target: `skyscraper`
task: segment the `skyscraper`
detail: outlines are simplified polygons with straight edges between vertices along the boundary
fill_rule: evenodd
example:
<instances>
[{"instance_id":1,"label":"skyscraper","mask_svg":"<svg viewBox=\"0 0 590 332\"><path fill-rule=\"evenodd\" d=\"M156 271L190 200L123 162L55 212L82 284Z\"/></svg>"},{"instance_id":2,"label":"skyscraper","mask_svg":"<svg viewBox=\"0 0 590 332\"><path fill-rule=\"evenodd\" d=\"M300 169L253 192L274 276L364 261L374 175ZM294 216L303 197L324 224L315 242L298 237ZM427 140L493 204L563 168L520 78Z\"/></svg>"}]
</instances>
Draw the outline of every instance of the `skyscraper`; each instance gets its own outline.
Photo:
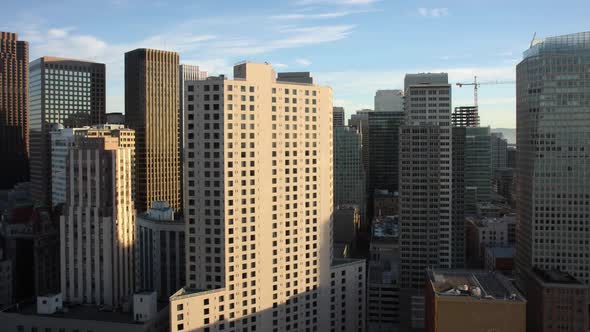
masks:
<instances>
[{"instance_id":1,"label":"skyscraper","mask_svg":"<svg viewBox=\"0 0 590 332\"><path fill-rule=\"evenodd\" d=\"M33 199L37 204L49 206L51 202L51 143L49 133L55 125L62 125L68 128L94 125L103 123L105 119L105 64L53 57L43 57L31 62L29 68L30 83L29 87L30 101L30 178L32 185L32 193Z\"/></svg>"},{"instance_id":2,"label":"skyscraper","mask_svg":"<svg viewBox=\"0 0 590 332\"><path fill-rule=\"evenodd\" d=\"M378 90L375 95L374 100L374 108L375 112L403 112L403 108L404 98L402 90Z\"/></svg>"},{"instance_id":3,"label":"skyscraper","mask_svg":"<svg viewBox=\"0 0 590 332\"><path fill-rule=\"evenodd\" d=\"M345 125L345 112L343 107L333 107L333 126L336 127L340 127Z\"/></svg>"},{"instance_id":4,"label":"skyscraper","mask_svg":"<svg viewBox=\"0 0 590 332\"><path fill-rule=\"evenodd\" d=\"M361 221L364 223L365 212L366 208L365 193L365 174L362 162L362 148L360 131L354 127L342 127L334 127L334 145L333 149L334 153L334 206L345 205L355 205L361 210Z\"/></svg>"},{"instance_id":5,"label":"skyscraper","mask_svg":"<svg viewBox=\"0 0 590 332\"><path fill-rule=\"evenodd\" d=\"M479 120L478 110L477 106L459 106L461 107L456 107L452 115L452 122L454 127L479 127L480 118Z\"/></svg>"},{"instance_id":6,"label":"skyscraper","mask_svg":"<svg viewBox=\"0 0 590 332\"><path fill-rule=\"evenodd\" d=\"M176 331L210 331L223 329L257 331L276 331L297 330L326 331L332 328L345 331L364 331L364 260L331 259L331 217L333 208L332 113L332 93L330 88L312 85L309 73L282 75L280 82L270 64L245 63L234 66L234 80L227 80L223 76L185 83L186 95L185 125L187 138L185 215L187 227L187 286L171 296L171 330Z\"/></svg>"},{"instance_id":7,"label":"skyscraper","mask_svg":"<svg viewBox=\"0 0 590 332\"><path fill-rule=\"evenodd\" d=\"M28 171L29 163L29 110L29 95L28 86L29 81L28 60L29 56L28 41L19 41L16 33L0 32L0 154L3 160L2 175L0 182L0 189L11 189L16 183L26 181L29 177Z\"/></svg>"},{"instance_id":8,"label":"skyscraper","mask_svg":"<svg viewBox=\"0 0 590 332\"><path fill-rule=\"evenodd\" d=\"M479 202L489 202L491 198L493 176L492 171L491 139L489 127L466 127L465 152L464 183L466 187L477 187L477 195L476 200Z\"/></svg>"},{"instance_id":9,"label":"skyscraper","mask_svg":"<svg viewBox=\"0 0 590 332\"><path fill-rule=\"evenodd\" d=\"M179 115L178 103L179 93L178 89L179 79L179 55L175 52L146 49L136 49L125 54L125 113L127 125L136 132L135 204L138 212L146 211L154 201L167 201L176 212L182 208L181 197Z\"/></svg>"},{"instance_id":10,"label":"skyscraper","mask_svg":"<svg viewBox=\"0 0 590 332\"><path fill-rule=\"evenodd\" d=\"M76 135L75 140L69 151L66 174L67 178L67 198L64 212L60 220L61 252L61 288L65 301L117 307L126 301L133 292L134 274L135 213L132 195L132 175L134 148L134 130L124 129L122 125L109 125L92 128L82 135Z\"/></svg>"},{"instance_id":11,"label":"skyscraper","mask_svg":"<svg viewBox=\"0 0 590 332\"><path fill-rule=\"evenodd\" d=\"M496 171L507 167L507 140L504 138L502 133L491 133L491 143L492 165L492 173L494 176Z\"/></svg>"},{"instance_id":12,"label":"skyscraper","mask_svg":"<svg viewBox=\"0 0 590 332\"><path fill-rule=\"evenodd\" d=\"M400 135L400 169L399 173L400 207L401 289L402 307L406 308L404 321L412 328L423 328L424 302L422 292L424 285L425 270L430 267L453 268L455 261L462 262L452 256L465 254L452 248L463 247L456 242L462 240L453 236L459 232L453 228L459 225L453 222L452 199L452 164L451 89L447 73L429 74L407 74L405 78L405 125L401 126Z\"/></svg>"},{"instance_id":13,"label":"skyscraper","mask_svg":"<svg viewBox=\"0 0 590 332\"><path fill-rule=\"evenodd\" d=\"M368 195L372 197L376 189L385 189L391 192L398 192L399 153L398 149L399 141L399 128L404 123L404 112L368 112L368 140L369 144L368 153L368 163L369 167L368 176Z\"/></svg>"},{"instance_id":14,"label":"skyscraper","mask_svg":"<svg viewBox=\"0 0 590 332\"><path fill-rule=\"evenodd\" d=\"M590 97L590 31L537 40L524 54L523 59L516 67L517 91L517 144L518 148L517 169L518 202L517 209L519 225L517 237L516 271L519 284L525 286L532 268L564 271L588 286L589 282L590 248L588 241L590 234L589 214L590 210L590 155L590 112L588 108Z\"/></svg>"},{"instance_id":15,"label":"skyscraper","mask_svg":"<svg viewBox=\"0 0 590 332\"><path fill-rule=\"evenodd\" d=\"M369 109L362 109L364 110L359 110L354 114L352 114L348 122L348 126L355 127L360 131L361 135L362 149L363 161L363 165L365 170L365 174L368 174L369 168L369 144L368 121L368 114L373 111Z\"/></svg>"}]
</instances>

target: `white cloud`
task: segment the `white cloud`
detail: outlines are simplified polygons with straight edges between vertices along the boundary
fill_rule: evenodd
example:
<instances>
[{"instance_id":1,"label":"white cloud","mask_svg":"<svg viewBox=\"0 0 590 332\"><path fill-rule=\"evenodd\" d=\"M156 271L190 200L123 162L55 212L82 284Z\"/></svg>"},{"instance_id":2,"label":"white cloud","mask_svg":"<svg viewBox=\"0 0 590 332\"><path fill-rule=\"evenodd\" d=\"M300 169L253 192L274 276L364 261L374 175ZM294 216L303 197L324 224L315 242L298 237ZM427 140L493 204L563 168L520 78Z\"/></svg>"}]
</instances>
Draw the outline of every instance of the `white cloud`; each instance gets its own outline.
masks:
<instances>
[{"instance_id":1,"label":"white cloud","mask_svg":"<svg viewBox=\"0 0 590 332\"><path fill-rule=\"evenodd\" d=\"M298 58L294 61L299 65L305 67L307 67L311 65L313 63L309 60L304 58Z\"/></svg>"},{"instance_id":2,"label":"white cloud","mask_svg":"<svg viewBox=\"0 0 590 332\"><path fill-rule=\"evenodd\" d=\"M328 12L316 14L310 14L296 13L290 14L276 15L270 16L270 19L275 20L293 20L316 19L329 19L342 17L351 15L357 13L361 12L345 11L340 11L338 12Z\"/></svg>"},{"instance_id":3,"label":"white cloud","mask_svg":"<svg viewBox=\"0 0 590 332\"><path fill-rule=\"evenodd\" d=\"M288 65L283 63L272 63L272 66L275 68L279 69L283 69L288 67Z\"/></svg>"},{"instance_id":4,"label":"white cloud","mask_svg":"<svg viewBox=\"0 0 590 332\"><path fill-rule=\"evenodd\" d=\"M72 28L59 28L61 29L55 28L51 28L53 29L49 29L47 34L49 38L63 38L67 36L69 32L70 31L74 29Z\"/></svg>"},{"instance_id":5,"label":"white cloud","mask_svg":"<svg viewBox=\"0 0 590 332\"><path fill-rule=\"evenodd\" d=\"M440 17L447 16L450 14L448 8L429 8L421 7L419 8L418 9L418 14L423 17L431 17L436 18Z\"/></svg>"}]
</instances>

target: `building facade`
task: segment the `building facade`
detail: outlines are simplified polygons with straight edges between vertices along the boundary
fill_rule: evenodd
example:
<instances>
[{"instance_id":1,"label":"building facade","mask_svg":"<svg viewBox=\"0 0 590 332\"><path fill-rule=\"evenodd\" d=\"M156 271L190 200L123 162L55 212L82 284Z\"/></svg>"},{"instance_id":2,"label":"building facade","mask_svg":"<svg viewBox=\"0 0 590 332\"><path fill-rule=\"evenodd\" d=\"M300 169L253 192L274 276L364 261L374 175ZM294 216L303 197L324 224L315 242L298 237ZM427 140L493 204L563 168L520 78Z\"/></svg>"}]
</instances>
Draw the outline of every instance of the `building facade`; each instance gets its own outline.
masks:
<instances>
[{"instance_id":1,"label":"building facade","mask_svg":"<svg viewBox=\"0 0 590 332\"><path fill-rule=\"evenodd\" d=\"M135 130L136 136L135 196L136 211L141 212L147 211L153 201L167 201L176 212L182 209L181 197L180 158L179 114L178 102L179 94L179 55L175 52L146 49L136 49L125 54L125 109L126 123L130 128Z\"/></svg>"},{"instance_id":2,"label":"building facade","mask_svg":"<svg viewBox=\"0 0 590 332\"><path fill-rule=\"evenodd\" d=\"M476 200L479 202L488 202L491 200L493 176L492 169L492 158L490 136L490 127L470 127L466 128L465 145L464 183L466 187L473 187L477 188L477 195Z\"/></svg>"},{"instance_id":3,"label":"building facade","mask_svg":"<svg viewBox=\"0 0 590 332\"><path fill-rule=\"evenodd\" d=\"M403 112L404 96L402 90L377 90L374 99L374 108L375 112Z\"/></svg>"},{"instance_id":4,"label":"building facade","mask_svg":"<svg viewBox=\"0 0 590 332\"><path fill-rule=\"evenodd\" d=\"M405 78L405 123L400 130L399 159L400 227L401 269L401 299L404 310L402 321L409 325L404 328L423 328L424 318L424 299L423 294L425 270L430 267L453 268L455 264L462 262L463 237L457 235L461 233L463 224L454 222L452 203L453 184L452 180L453 166L451 111L451 87L448 83L447 73L429 74L407 74Z\"/></svg>"},{"instance_id":5,"label":"building facade","mask_svg":"<svg viewBox=\"0 0 590 332\"><path fill-rule=\"evenodd\" d=\"M185 228L183 220L175 219L173 211L166 202L153 202L151 208L147 211L138 215L136 219L137 231L137 236L135 264L138 268L136 275L136 291L151 290L156 291L159 299L167 301L170 296L185 285Z\"/></svg>"},{"instance_id":6,"label":"building facade","mask_svg":"<svg viewBox=\"0 0 590 332\"><path fill-rule=\"evenodd\" d=\"M106 127L97 127L83 135L78 135L69 152L66 171L67 181L67 196L63 214L60 219L61 267L61 288L65 301L83 304L102 305L116 308L129 303L129 297L133 293L134 273L135 217L134 204L132 196L132 174L135 138L133 130L125 129L119 125L110 125Z\"/></svg>"},{"instance_id":7,"label":"building facade","mask_svg":"<svg viewBox=\"0 0 590 332\"><path fill-rule=\"evenodd\" d=\"M532 269L530 282L527 286L527 327L528 331L543 332L552 332L565 331L580 332L587 331L589 326L588 309L588 286L582 283L567 273L554 270L546 271Z\"/></svg>"},{"instance_id":8,"label":"building facade","mask_svg":"<svg viewBox=\"0 0 590 332\"><path fill-rule=\"evenodd\" d=\"M51 185L51 145L50 132L54 124L62 125L67 128L87 126L103 123L106 119L105 64L85 61L52 57L43 57L31 62L29 68L30 86L29 84L30 108L29 124L30 134L30 177L33 199L37 204L50 207L52 194Z\"/></svg>"},{"instance_id":9,"label":"building facade","mask_svg":"<svg viewBox=\"0 0 590 332\"><path fill-rule=\"evenodd\" d=\"M507 140L504 138L502 133L491 133L491 139L490 137L491 142L492 168L492 174L495 174L496 171L507 167Z\"/></svg>"},{"instance_id":10,"label":"building facade","mask_svg":"<svg viewBox=\"0 0 590 332\"><path fill-rule=\"evenodd\" d=\"M483 268L485 248L489 246L495 247L500 246L514 246L516 242L516 215L512 214L497 218L486 218L470 217L466 218L466 254L468 266L472 268Z\"/></svg>"},{"instance_id":11,"label":"building facade","mask_svg":"<svg viewBox=\"0 0 590 332\"><path fill-rule=\"evenodd\" d=\"M375 112L368 113L368 138L369 144L368 163L369 167L368 178L368 194L372 197L376 189L383 189L392 192L397 192L399 188L399 153L398 149L399 145L399 128L404 122L405 116L403 112Z\"/></svg>"},{"instance_id":12,"label":"building facade","mask_svg":"<svg viewBox=\"0 0 590 332\"><path fill-rule=\"evenodd\" d=\"M524 54L524 58L517 66L517 143L518 147L517 170L518 201L517 208L519 224L517 243L516 265L518 281L524 287L527 283L527 273L534 267L544 270L558 270L569 274L587 286L590 282L590 276L587 269L590 264L590 247L587 243L590 232L588 217L590 210L590 175L587 171L590 165L590 114L588 110L590 96L590 32L546 38L534 43Z\"/></svg>"},{"instance_id":13,"label":"building facade","mask_svg":"<svg viewBox=\"0 0 590 332\"><path fill-rule=\"evenodd\" d=\"M333 210L333 160L324 156L332 156L332 89L308 83L309 74L282 75L280 82L271 65L245 62L234 66L234 80L229 80L222 76L201 81L186 81L186 103L185 122L187 142L185 176L185 213L187 232L187 286L171 297L171 331L210 331L224 329L232 331L276 331L295 330L326 331L344 326L349 331L364 330L364 312L354 312L332 292L331 273L342 268L336 260L331 265L331 217ZM365 295L364 283L344 281L340 275L334 283L346 288L346 298L352 301L349 294L360 303ZM346 278L350 277L359 280L365 271L364 260L347 263ZM346 310L344 315L353 322L330 319L335 310Z\"/></svg>"},{"instance_id":14,"label":"building facade","mask_svg":"<svg viewBox=\"0 0 590 332\"><path fill-rule=\"evenodd\" d=\"M345 126L345 112L343 107L333 107L333 126L336 127L340 127Z\"/></svg>"},{"instance_id":15,"label":"building facade","mask_svg":"<svg viewBox=\"0 0 590 332\"><path fill-rule=\"evenodd\" d=\"M334 208L343 205L354 205L360 208L361 219L364 221L366 208L365 183L366 179L362 161L362 137L359 131L354 127L342 127L334 127L333 138L333 145L334 180L333 184L334 188Z\"/></svg>"},{"instance_id":16,"label":"building facade","mask_svg":"<svg viewBox=\"0 0 590 332\"><path fill-rule=\"evenodd\" d=\"M29 49L27 41L19 41L17 33L0 32L0 80L1 84L0 95L0 152L3 162L3 175L0 181L0 189L10 189L17 183L27 181L29 177L28 171L29 163L29 71Z\"/></svg>"}]
</instances>

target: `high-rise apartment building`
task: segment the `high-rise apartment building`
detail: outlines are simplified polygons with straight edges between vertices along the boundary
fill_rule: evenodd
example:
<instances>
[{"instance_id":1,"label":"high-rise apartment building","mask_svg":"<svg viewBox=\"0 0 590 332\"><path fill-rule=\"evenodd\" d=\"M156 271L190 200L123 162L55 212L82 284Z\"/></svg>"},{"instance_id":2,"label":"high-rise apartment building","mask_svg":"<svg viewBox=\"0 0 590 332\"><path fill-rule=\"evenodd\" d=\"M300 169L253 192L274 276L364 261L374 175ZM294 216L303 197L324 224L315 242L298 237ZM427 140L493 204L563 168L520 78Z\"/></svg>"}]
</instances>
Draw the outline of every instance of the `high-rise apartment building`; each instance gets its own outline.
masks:
<instances>
[{"instance_id":1,"label":"high-rise apartment building","mask_svg":"<svg viewBox=\"0 0 590 332\"><path fill-rule=\"evenodd\" d=\"M2 175L0 182L0 189L10 189L17 183L27 181L29 176L28 172L29 162L29 92L28 88L29 78L29 53L27 41L19 41L17 33L0 32L0 154L3 160Z\"/></svg>"},{"instance_id":2,"label":"high-rise apartment building","mask_svg":"<svg viewBox=\"0 0 590 332\"><path fill-rule=\"evenodd\" d=\"M491 198L493 176L492 169L492 162L490 127L466 127L465 146L465 153L464 184L468 187L473 187L477 188L477 195L476 200L479 202L489 202Z\"/></svg>"},{"instance_id":3,"label":"high-rise apartment building","mask_svg":"<svg viewBox=\"0 0 590 332\"><path fill-rule=\"evenodd\" d=\"M452 193L453 189L452 175L453 167L451 112L451 87L446 73L408 74L405 78L405 123L400 130L399 159L400 227L401 269L402 306L406 309L405 316L402 321L408 323L410 328L422 328L424 319L424 305L422 291L424 284L425 270L430 267L452 268L464 261L457 256L463 256L461 240L465 237L457 237L463 224L454 222Z\"/></svg>"},{"instance_id":4,"label":"high-rise apartment building","mask_svg":"<svg viewBox=\"0 0 590 332\"><path fill-rule=\"evenodd\" d=\"M30 125L30 180L32 184L32 195L35 202L40 205L50 205L52 196L51 181L51 143L50 132L55 124L69 128L102 124L105 120L105 64L53 57L43 57L31 62L29 67Z\"/></svg>"},{"instance_id":5,"label":"high-rise apartment building","mask_svg":"<svg viewBox=\"0 0 590 332\"><path fill-rule=\"evenodd\" d=\"M359 130L354 127L343 127L334 127L333 149L334 195L334 206L347 205L354 205L360 208L362 221L364 221L366 205L365 192L365 174L362 162L362 154L361 135Z\"/></svg>"},{"instance_id":6,"label":"high-rise apartment building","mask_svg":"<svg viewBox=\"0 0 590 332\"><path fill-rule=\"evenodd\" d=\"M517 95L517 143L518 147L517 170L518 201L517 205L518 223L516 265L517 280L522 287L527 284L527 275L533 267L543 270L558 270L569 274L587 286L590 282L590 247L587 242L590 235L590 174L588 170L590 163L590 113L587 106L590 99L590 31L574 34L552 37L536 42L524 53L524 58L516 67Z\"/></svg>"},{"instance_id":7,"label":"high-rise apartment building","mask_svg":"<svg viewBox=\"0 0 590 332\"><path fill-rule=\"evenodd\" d=\"M375 112L368 113L368 139L369 143L368 154L368 163L369 167L368 176L368 193L373 198L374 191L378 189L382 189L394 192L398 192L399 170L399 153L398 149L399 143L399 128L403 124L405 116L403 112Z\"/></svg>"},{"instance_id":8,"label":"high-rise apartment building","mask_svg":"<svg viewBox=\"0 0 590 332\"><path fill-rule=\"evenodd\" d=\"M125 54L125 113L127 125L136 131L135 205L138 212L146 211L154 201L167 201L176 212L182 208L181 195L179 116L178 102L179 94L179 55L175 52L147 49L136 49Z\"/></svg>"},{"instance_id":9,"label":"high-rise apartment building","mask_svg":"<svg viewBox=\"0 0 590 332\"><path fill-rule=\"evenodd\" d=\"M185 204L187 267L187 286L171 297L171 331L279 331L294 330L327 331L334 329L349 331L364 331L365 269L364 260L331 260L331 244L333 202L332 119L332 93L330 88L309 84L309 73L282 75L280 82L270 64L245 63L234 66L234 80L228 80L223 76L185 83L185 127L186 131Z\"/></svg>"},{"instance_id":10,"label":"high-rise apartment building","mask_svg":"<svg viewBox=\"0 0 590 332\"><path fill-rule=\"evenodd\" d=\"M333 107L333 126L336 127L341 127L345 125L345 112L343 107Z\"/></svg>"},{"instance_id":11,"label":"high-rise apartment building","mask_svg":"<svg viewBox=\"0 0 590 332\"><path fill-rule=\"evenodd\" d=\"M136 291L156 291L159 299L167 302L169 297L179 289L185 285L185 226L183 220L174 217L174 212L166 202L153 202L151 208L145 212L138 214L136 219L137 229L136 256L135 260L136 270Z\"/></svg>"},{"instance_id":12,"label":"high-rise apartment building","mask_svg":"<svg viewBox=\"0 0 590 332\"><path fill-rule=\"evenodd\" d=\"M83 135L76 135L75 140L69 151L66 170L67 184L67 198L60 221L61 265L61 288L65 301L77 303L118 307L129 300L129 296L133 293L134 274L135 214L132 192L132 173L135 148L134 131L119 125L105 125L90 129Z\"/></svg>"},{"instance_id":13,"label":"high-rise apartment building","mask_svg":"<svg viewBox=\"0 0 590 332\"><path fill-rule=\"evenodd\" d=\"M378 90L375 95L374 100L374 108L375 112L403 112L404 96L402 90Z\"/></svg>"},{"instance_id":14,"label":"high-rise apartment building","mask_svg":"<svg viewBox=\"0 0 590 332\"><path fill-rule=\"evenodd\" d=\"M456 107L452 115L452 122L454 127L479 127L479 123L480 121L478 113L478 106L459 106L461 107Z\"/></svg>"},{"instance_id":15,"label":"high-rise apartment building","mask_svg":"<svg viewBox=\"0 0 590 332\"><path fill-rule=\"evenodd\" d=\"M181 144L181 157L185 146L184 144L183 129L184 107L184 91L183 87L185 81L194 80L205 80L208 75L206 71L202 71L199 66L193 65L184 64L180 64L178 68L179 68L179 76L178 74L179 82L178 86L179 98L178 96L179 106L178 110L179 118L179 137Z\"/></svg>"},{"instance_id":16,"label":"high-rise apartment building","mask_svg":"<svg viewBox=\"0 0 590 332\"><path fill-rule=\"evenodd\" d=\"M491 160L492 171L492 175L495 175L497 170L503 169L507 167L507 140L504 138L502 133L491 133L490 142L491 140L491 154L492 162Z\"/></svg>"}]
</instances>

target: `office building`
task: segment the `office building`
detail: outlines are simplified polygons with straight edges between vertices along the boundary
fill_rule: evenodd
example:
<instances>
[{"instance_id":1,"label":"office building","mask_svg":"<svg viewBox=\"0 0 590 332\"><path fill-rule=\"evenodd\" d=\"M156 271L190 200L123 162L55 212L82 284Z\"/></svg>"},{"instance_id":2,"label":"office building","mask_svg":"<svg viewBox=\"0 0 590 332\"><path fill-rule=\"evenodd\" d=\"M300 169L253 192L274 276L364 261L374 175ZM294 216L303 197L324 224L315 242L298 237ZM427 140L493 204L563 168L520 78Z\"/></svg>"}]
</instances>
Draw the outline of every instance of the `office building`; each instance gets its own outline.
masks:
<instances>
[{"instance_id":1,"label":"office building","mask_svg":"<svg viewBox=\"0 0 590 332\"><path fill-rule=\"evenodd\" d=\"M578 280L567 273L556 270L543 271L535 268L530 273L530 282L526 284L527 290L527 327L528 331L543 332L552 332L565 331L580 332L587 331L589 327L588 310L588 286Z\"/></svg>"},{"instance_id":2,"label":"office building","mask_svg":"<svg viewBox=\"0 0 590 332\"><path fill-rule=\"evenodd\" d=\"M331 158L333 134L331 89L303 82L297 76L310 77L309 73L297 75L282 75L279 81L271 65L245 62L234 66L233 81L222 76L200 81L186 81L185 120L187 142L185 204L187 267L187 285L171 297L171 331L253 330L262 331L308 330L327 331L343 327L345 331L364 331L365 321L364 312L365 282L362 274L366 273L364 260L347 260L345 265L331 257L333 198L333 162ZM285 77L293 77L292 83Z\"/></svg>"},{"instance_id":3,"label":"office building","mask_svg":"<svg viewBox=\"0 0 590 332\"><path fill-rule=\"evenodd\" d=\"M373 194L373 219L382 216L390 216L399 214L399 196L397 192L391 192L387 190L375 190Z\"/></svg>"},{"instance_id":4,"label":"office building","mask_svg":"<svg viewBox=\"0 0 590 332\"><path fill-rule=\"evenodd\" d=\"M104 123L105 119L105 64L53 57L43 57L31 62L29 68L29 78L30 114L29 118L30 130L30 177L33 199L39 206L51 206L51 144L50 133L54 125L62 125L67 128L87 126Z\"/></svg>"},{"instance_id":5,"label":"office building","mask_svg":"<svg viewBox=\"0 0 590 332\"><path fill-rule=\"evenodd\" d=\"M548 38L535 42L524 54L524 58L517 66L517 142L518 148L517 175L518 197L517 211L519 224L516 261L517 279L522 288L527 284L527 273L534 267L547 271L556 270L567 273L586 285L590 283L588 268L590 264L590 247L588 241L590 226L588 215L590 208L590 175L588 171L590 144L590 113L585 105L590 94L590 61L590 32ZM576 92L564 94L560 89L569 89L575 85ZM539 76L540 71L552 74Z\"/></svg>"},{"instance_id":6,"label":"office building","mask_svg":"<svg viewBox=\"0 0 590 332\"><path fill-rule=\"evenodd\" d=\"M334 192L334 207L336 208L341 205L354 205L360 208L360 216L364 222L366 207L365 184L365 173L362 162L362 137L358 129L354 127L342 127L334 127L333 138Z\"/></svg>"},{"instance_id":7,"label":"office building","mask_svg":"<svg viewBox=\"0 0 590 332\"><path fill-rule=\"evenodd\" d=\"M452 123L454 127L464 127L468 128L475 127L479 127L480 119L478 113L478 106L460 106L459 107L455 107L454 111L452 115Z\"/></svg>"},{"instance_id":8,"label":"office building","mask_svg":"<svg viewBox=\"0 0 590 332\"><path fill-rule=\"evenodd\" d=\"M77 135L68 155L66 172L67 194L66 201L60 221L61 265L61 289L64 301L73 303L86 304L116 308L129 303L129 298L133 292L134 274L135 214L132 193L132 172L135 149L134 131L119 125L106 125L93 128L83 135Z\"/></svg>"},{"instance_id":9,"label":"office building","mask_svg":"<svg viewBox=\"0 0 590 332\"><path fill-rule=\"evenodd\" d=\"M466 208L467 192L465 182L465 173L466 165L465 161L466 141L466 127L454 127L451 129L452 137L452 183L451 187L452 193L452 204L451 202L452 214L451 235L453 239L451 243L451 265L457 268L464 267L466 259L465 250L465 224Z\"/></svg>"},{"instance_id":10,"label":"office building","mask_svg":"<svg viewBox=\"0 0 590 332\"><path fill-rule=\"evenodd\" d=\"M491 200L493 175L492 170L492 159L490 139L490 127L466 127L465 148L464 182L466 187L473 187L477 188L477 193L476 200L479 202L488 202Z\"/></svg>"},{"instance_id":11,"label":"office building","mask_svg":"<svg viewBox=\"0 0 590 332\"><path fill-rule=\"evenodd\" d=\"M368 178L368 193L372 196L377 189L384 189L393 192L398 192L399 168L399 153L398 149L399 143L399 128L403 124L405 116L403 112L375 112L368 113L368 138L369 144L368 163L369 167Z\"/></svg>"},{"instance_id":12,"label":"office building","mask_svg":"<svg viewBox=\"0 0 590 332\"><path fill-rule=\"evenodd\" d=\"M452 149L451 102L451 87L446 73L407 74L405 78L405 124L400 127L399 150L400 235L401 261L401 296L402 306L405 310L401 321L408 324L405 328L423 328L424 318L424 299L423 294L425 270L430 267L447 268L454 268L463 262L462 237L457 235L462 232L463 223L454 222L452 207L453 184L452 179L452 161L454 157Z\"/></svg>"},{"instance_id":13,"label":"office building","mask_svg":"<svg viewBox=\"0 0 590 332\"><path fill-rule=\"evenodd\" d=\"M491 161L492 169L492 174L495 174L496 171L507 167L507 140L504 138L502 133L491 133L491 147L492 163Z\"/></svg>"},{"instance_id":14,"label":"office building","mask_svg":"<svg viewBox=\"0 0 590 332\"><path fill-rule=\"evenodd\" d=\"M397 331L400 327L400 259L399 236L399 218L395 215L385 216L376 217L372 223L370 243L368 293L367 322L367 330L373 332L382 332Z\"/></svg>"},{"instance_id":15,"label":"office building","mask_svg":"<svg viewBox=\"0 0 590 332\"><path fill-rule=\"evenodd\" d=\"M515 169L511 168L505 168L501 169L496 169L493 185L494 192L506 199L506 202L511 206L515 206L516 201L515 186Z\"/></svg>"},{"instance_id":16,"label":"office building","mask_svg":"<svg viewBox=\"0 0 590 332\"><path fill-rule=\"evenodd\" d=\"M378 90L375 95L374 100L374 108L375 112L403 112L404 97L402 90Z\"/></svg>"},{"instance_id":17,"label":"office building","mask_svg":"<svg viewBox=\"0 0 590 332\"><path fill-rule=\"evenodd\" d=\"M136 272L136 290L147 290L156 291L159 300L167 301L172 294L185 285L185 226L183 220L174 217L174 212L166 202L153 202L151 208L145 212L138 214L136 221L137 227L137 235L135 263L138 268Z\"/></svg>"},{"instance_id":18,"label":"office building","mask_svg":"<svg viewBox=\"0 0 590 332\"><path fill-rule=\"evenodd\" d=\"M29 47L27 41L19 41L17 33L0 32L0 154L3 160L2 175L0 182L0 189L10 189L17 183L27 181L29 176L28 172L29 162L29 93L28 89L29 81Z\"/></svg>"},{"instance_id":19,"label":"office building","mask_svg":"<svg viewBox=\"0 0 590 332\"><path fill-rule=\"evenodd\" d=\"M363 165L366 175L368 175L369 169L369 145L368 122L368 114L373 111L369 109L358 110L355 114L352 114L348 122L348 126L357 128L360 132L361 136L362 152L363 160Z\"/></svg>"},{"instance_id":20,"label":"office building","mask_svg":"<svg viewBox=\"0 0 590 332\"><path fill-rule=\"evenodd\" d=\"M489 246L495 247L498 246L514 246L516 241L516 215L512 214L497 218L492 218L466 217L466 254L468 266L472 268L483 268L485 248Z\"/></svg>"},{"instance_id":21,"label":"office building","mask_svg":"<svg viewBox=\"0 0 590 332\"><path fill-rule=\"evenodd\" d=\"M125 54L125 109L126 123L136 134L135 198L136 210L140 212L146 211L154 201L167 201L176 212L182 208L181 196L179 114L178 106L179 90L179 55L175 52L146 49L136 49Z\"/></svg>"},{"instance_id":22,"label":"office building","mask_svg":"<svg viewBox=\"0 0 590 332\"><path fill-rule=\"evenodd\" d=\"M526 301L506 277L500 274L481 271L439 270L434 269L427 272L428 278L426 282L426 332L462 332L485 331L512 332L526 332Z\"/></svg>"},{"instance_id":23,"label":"office building","mask_svg":"<svg viewBox=\"0 0 590 332\"><path fill-rule=\"evenodd\" d=\"M108 124L118 124L125 125L125 114L118 112L113 112L111 113L106 113L106 121L104 121Z\"/></svg>"},{"instance_id":24,"label":"office building","mask_svg":"<svg viewBox=\"0 0 590 332\"><path fill-rule=\"evenodd\" d=\"M345 126L345 112L343 107L333 107L333 126L336 127L340 127Z\"/></svg>"},{"instance_id":25,"label":"office building","mask_svg":"<svg viewBox=\"0 0 590 332\"><path fill-rule=\"evenodd\" d=\"M507 145L506 158L506 167L515 169L516 167L517 149L516 145L512 144Z\"/></svg>"},{"instance_id":26,"label":"office building","mask_svg":"<svg viewBox=\"0 0 590 332\"><path fill-rule=\"evenodd\" d=\"M67 180L66 171L68 159L68 153L73 147L76 135L80 134L84 135L91 127L88 126L79 128L65 128L61 125L54 125L50 133L51 141L51 186L52 194L51 199L53 207L66 202L67 190Z\"/></svg>"}]
</instances>

